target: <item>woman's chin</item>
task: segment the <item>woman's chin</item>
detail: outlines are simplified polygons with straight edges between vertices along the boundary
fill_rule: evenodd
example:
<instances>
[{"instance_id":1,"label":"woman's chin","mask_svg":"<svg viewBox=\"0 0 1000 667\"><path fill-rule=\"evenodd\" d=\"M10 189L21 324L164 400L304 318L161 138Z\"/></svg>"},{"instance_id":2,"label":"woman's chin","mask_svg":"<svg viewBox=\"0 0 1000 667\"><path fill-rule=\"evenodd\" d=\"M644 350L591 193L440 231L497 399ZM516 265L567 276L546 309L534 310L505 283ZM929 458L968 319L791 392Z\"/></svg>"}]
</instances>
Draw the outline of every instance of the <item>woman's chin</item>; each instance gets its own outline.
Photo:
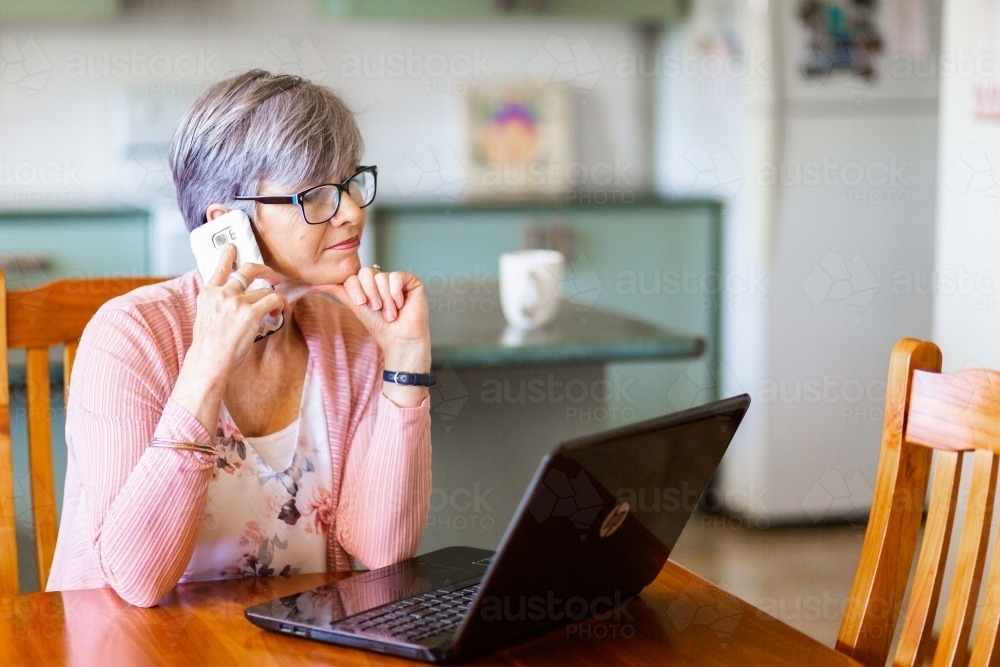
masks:
<instances>
[{"instance_id":1,"label":"woman's chin","mask_svg":"<svg viewBox=\"0 0 1000 667\"><path fill-rule=\"evenodd\" d=\"M324 284L341 284L353 275L357 275L361 268L361 262L356 252L353 256L345 258L335 264L331 262L325 265L316 266L314 270L309 272L308 277L303 271L303 277L305 281L315 285Z\"/></svg>"}]
</instances>

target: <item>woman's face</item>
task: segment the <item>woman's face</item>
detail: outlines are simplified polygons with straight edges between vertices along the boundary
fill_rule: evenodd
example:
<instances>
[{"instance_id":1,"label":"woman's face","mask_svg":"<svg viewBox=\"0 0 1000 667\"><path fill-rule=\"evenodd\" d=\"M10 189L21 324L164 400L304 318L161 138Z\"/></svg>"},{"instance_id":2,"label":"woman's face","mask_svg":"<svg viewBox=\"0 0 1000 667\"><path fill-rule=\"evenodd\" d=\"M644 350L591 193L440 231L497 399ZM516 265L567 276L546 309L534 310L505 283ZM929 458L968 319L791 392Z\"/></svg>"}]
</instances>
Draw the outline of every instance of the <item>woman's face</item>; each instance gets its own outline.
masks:
<instances>
[{"instance_id":1,"label":"woman's face","mask_svg":"<svg viewBox=\"0 0 1000 667\"><path fill-rule=\"evenodd\" d=\"M256 214L253 220L259 247L266 264L283 275L312 284L339 284L361 269L358 249L366 220L366 210L361 208L345 193L341 193L340 202L335 216L324 224L306 224L298 206L289 204L273 205L256 203ZM288 188L276 187L264 180L257 191L263 195L290 195ZM343 177L332 176L327 182L340 182ZM299 191L313 184L308 184L294 190Z\"/></svg>"}]
</instances>

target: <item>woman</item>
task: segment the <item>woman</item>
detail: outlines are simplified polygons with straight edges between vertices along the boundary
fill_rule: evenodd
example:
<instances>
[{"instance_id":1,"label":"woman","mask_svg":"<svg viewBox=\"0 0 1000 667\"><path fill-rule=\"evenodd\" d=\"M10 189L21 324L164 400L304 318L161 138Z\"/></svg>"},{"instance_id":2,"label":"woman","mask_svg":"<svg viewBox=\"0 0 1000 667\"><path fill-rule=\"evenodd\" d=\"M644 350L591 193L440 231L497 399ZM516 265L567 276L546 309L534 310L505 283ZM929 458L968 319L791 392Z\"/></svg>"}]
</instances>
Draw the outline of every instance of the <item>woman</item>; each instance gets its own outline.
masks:
<instances>
[{"instance_id":1,"label":"woman","mask_svg":"<svg viewBox=\"0 0 1000 667\"><path fill-rule=\"evenodd\" d=\"M431 360L426 300L420 280L410 274L360 266L357 250L375 188L375 168L359 169L363 141L352 115L334 92L298 78L254 70L212 85L184 116L173 140L170 157L179 205L190 230L237 207L249 214L266 265L244 264L234 271L235 247L228 246L215 273L204 284L197 271L107 302L84 331L72 378L66 430L69 459L60 530L48 591L109 586L132 605L152 606L179 581L349 569L353 558L374 569L414 555L426 521L430 491L430 420L427 388L383 382L383 370L428 374ZM244 291L258 277L276 286L288 278L313 285L311 293L292 304L279 290ZM285 323L276 333L254 342L263 317L284 312Z\"/></svg>"}]
</instances>

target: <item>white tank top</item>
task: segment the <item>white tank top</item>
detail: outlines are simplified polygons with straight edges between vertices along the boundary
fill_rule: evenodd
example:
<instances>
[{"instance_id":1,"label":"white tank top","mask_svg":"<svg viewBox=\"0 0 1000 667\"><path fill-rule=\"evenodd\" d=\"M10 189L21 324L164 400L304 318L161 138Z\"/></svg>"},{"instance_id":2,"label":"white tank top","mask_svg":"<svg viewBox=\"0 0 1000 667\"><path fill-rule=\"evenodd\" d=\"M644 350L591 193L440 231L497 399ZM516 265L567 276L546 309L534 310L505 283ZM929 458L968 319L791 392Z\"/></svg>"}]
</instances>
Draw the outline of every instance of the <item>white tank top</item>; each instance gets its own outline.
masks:
<instances>
[{"instance_id":1,"label":"white tank top","mask_svg":"<svg viewBox=\"0 0 1000 667\"><path fill-rule=\"evenodd\" d=\"M332 506L332 470L321 384L310 359L305 375L299 419L280 431L262 437L243 437L224 404L221 409L216 442L218 457L208 489L208 500L194 553L180 581L322 572L326 570L327 543L334 510Z\"/></svg>"}]
</instances>

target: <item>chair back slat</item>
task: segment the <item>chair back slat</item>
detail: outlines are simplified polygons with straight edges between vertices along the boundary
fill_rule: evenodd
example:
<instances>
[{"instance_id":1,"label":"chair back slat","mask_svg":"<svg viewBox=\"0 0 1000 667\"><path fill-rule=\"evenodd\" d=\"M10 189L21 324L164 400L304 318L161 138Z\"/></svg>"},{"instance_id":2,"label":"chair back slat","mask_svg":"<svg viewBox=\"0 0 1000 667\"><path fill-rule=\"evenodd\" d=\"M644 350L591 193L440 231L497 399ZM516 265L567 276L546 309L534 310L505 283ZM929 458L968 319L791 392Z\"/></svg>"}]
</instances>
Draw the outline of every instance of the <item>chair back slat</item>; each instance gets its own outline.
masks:
<instances>
[{"instance_id":1,"label":"chair back slat","mask_svg":"<svg viewBox=\"0 0 1000 667\"><path fill-rule=\"evenodd\" d=\"M1000 626L1000 558L995 551L1000 544L994 543L994 555L990 564L990 568L983 594L984 598L971 657L969 663L970 667L983 667L1000 664L1000 648L997 644L998 638L998 626Z\"/></svg>"},{"instance_id":2,"label":"chair back slat","mask_svg":"<svg viewBox=\"0 0 1000 667\"><path fill-rule=\"evenodd\" d=\"M63 364L64 398L68 406L71 374L80 338L87 323L105 302L139 287L160 282L162 278L141 277L58 280L38 288L8 292L0 270L0 595L18 593L18 577L16 539L16 512L14 504L13 457L10 427L7 351L14 348L27 348L27 369L28 450L37 565L40 587L45 588L53 559L58 529L52 461L51 398L48 347L64 344Z\"/></svg>"},{"instance_id":3,"label":"chair back slat","mask_svg":"<svg viewBox=\"0 0 1000 667\"><path fill-rule=\"evenodd\" d=\"M5 277L0 270L0 596L14 594L19 591L16 538L16 512L14 500L13 450L11 436L9 382L6 337L6 300L2 298L5 291Z\"/></svg>"},{"instance_id":4,"label":"chair back slat","mask_svg":"<svg viewBox=\"0 0 1000 667\"><path fill-rule=\"evenodd\" d=\"M905 338L895 346L890 357L889 379L887 383L882 443L871 513L858 567L837 640L836 649L867 665L884 665L889 653L918 539L931 463L931 450L907 444L902 437L909 405L910 385L914 370L940 371L941 365L940 350L933 344Z\"/></svg>"},{"instance_id":5,"label":"chair back slat","mask_svg":"<svg viewBox=\"0 0 1000 667\"><path fill-rule=\"evenodd\" d=\"M929 507L915 575L899 641L894 659L894 665L923 665L929 656L932 642L932 632L944 577L946 561L958 500L964 452L943 451L937 453Z\"/></svg>"},{"instance_id":6,"label":"chair back slat","mask_svg":"<svg viewBox=\"0 0 1000 667\"><path fill-rule=\"evenodd\" d=\"M44 591L54 554L58 524L57 520L52 459L50 374L49 369L49 353L47 347L36 347L27 349L26 363L28 442L32 505L39 586Z\"/></svg>"},{"instance_id":7,"label":"chair back slat","mask_svg":"<svg viewBox=\"0 0 1000 667\"><path fill-rule=\"evenodd\" d=\"M944 375L934 372L914 372L910 411L906 433L906 441L940 449L967 450L989 448L1000 454L1000 373L979 369L972 369Z\"/></svg>"},{"instance_id":8,"label":"chair back slat","mask_svg":"<svg viewBox=\"0 0 1000 667\"><path fill-rule=\"evenodd\" d=\"M966 664L970 636L984 570L991 526L999 458L989 449L977 449L973 454L971 485L959 546L955 570L952 581L944 621L933 662L934 667L947 667Z\"/></svg>"}]
</instances>

